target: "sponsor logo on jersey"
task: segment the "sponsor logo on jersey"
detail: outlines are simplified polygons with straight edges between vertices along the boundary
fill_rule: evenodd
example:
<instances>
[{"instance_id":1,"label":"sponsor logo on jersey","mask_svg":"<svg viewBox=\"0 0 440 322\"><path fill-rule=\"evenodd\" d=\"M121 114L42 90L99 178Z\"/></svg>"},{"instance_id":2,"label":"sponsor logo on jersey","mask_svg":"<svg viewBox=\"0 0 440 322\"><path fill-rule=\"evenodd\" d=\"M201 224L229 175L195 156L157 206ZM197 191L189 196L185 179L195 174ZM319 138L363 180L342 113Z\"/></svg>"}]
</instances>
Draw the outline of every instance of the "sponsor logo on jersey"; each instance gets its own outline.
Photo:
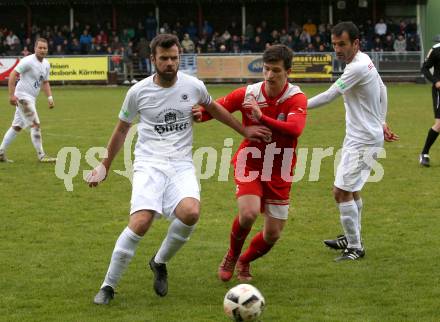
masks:
<instances>
[{"instance_id":1,"label":"sponsor logo on jersey","mask_svg":"<svg viewBox=\"0 0 440 322\"><path fill-rule=\"evenodd\" d=\"M159 134L171 132L178 132L183 131L189 127L190 123L187 121L179 122L179 120L184 118L184 114L180 111L175 109L168 109L160 113L156 118L156 122L160 124L154 125L154 130Z\"/></svg>"},{"instance_id":2,"label":"sponsor logo on jersey","mask_svg":"<svg viewBox=\"0 0 440 322\"><path fill-rule=\"evenodd\" d=\"M284 113L280 113L279 115L278 113L277 120L281 121L285 121L286 117L285 119L285 114Z\"/></svg>"}]
</instances>

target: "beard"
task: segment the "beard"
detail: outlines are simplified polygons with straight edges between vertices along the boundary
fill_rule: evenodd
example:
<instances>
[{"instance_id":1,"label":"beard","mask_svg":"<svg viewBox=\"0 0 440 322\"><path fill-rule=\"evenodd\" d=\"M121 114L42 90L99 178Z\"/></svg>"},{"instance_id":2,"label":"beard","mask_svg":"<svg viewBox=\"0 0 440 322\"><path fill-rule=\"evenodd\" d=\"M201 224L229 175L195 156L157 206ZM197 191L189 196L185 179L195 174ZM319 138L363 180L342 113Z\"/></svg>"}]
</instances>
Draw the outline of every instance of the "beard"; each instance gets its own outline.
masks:
<instances>
[{"instance_id":1,"label":"beard","mask_svg":"<svg viewBox=\"0 0 440 322\"><path fill-rule=\"evenodd\" d=\"M156 72L160 79L164 80L165 81L170 82L174 80L177 74L178 69L177 69L174 71L165 70L167 71L160 71L155 65L156 69Z\"/></svg>"}]
</instances>

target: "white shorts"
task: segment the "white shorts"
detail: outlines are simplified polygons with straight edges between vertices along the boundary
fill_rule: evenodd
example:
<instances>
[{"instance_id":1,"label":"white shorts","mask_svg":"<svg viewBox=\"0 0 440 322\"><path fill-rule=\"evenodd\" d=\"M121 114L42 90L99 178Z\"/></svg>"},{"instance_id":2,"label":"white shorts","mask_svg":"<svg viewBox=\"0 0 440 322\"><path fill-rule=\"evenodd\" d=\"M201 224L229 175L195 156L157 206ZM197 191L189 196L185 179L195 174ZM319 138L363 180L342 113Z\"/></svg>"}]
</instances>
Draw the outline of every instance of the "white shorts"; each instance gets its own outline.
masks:
<instances>
[{"instance_id":1,"label":"white shorts","mask_svg":"<svg viewBox=\"0 0 440 322\"><path fill-rule=\"evenodd\" d=\"M366 144L357 142L349 139L345 139L344 142L341 155L341 159L337 168L335 177L334 186L345 191L353 192L360 191L369 178L371 171L373 162L377 159L379 153L383 146L383 141L375 144Z\"/></svg>"},{"instance_id":2,"label":"white shorts","mask_svg":"<svg viewBox=\"0 0 440 322\"><path fill-rule=\"evenodd\" d=\"M154 211L157 217L164 216L170 219L175 217L175 209L181 200L188 197L200 200L200 191L198 182L196 176L194 166L192 162L174 162L166 163L142 161L135 161L134 166L130 215L140 210L150 210Z\"/></svg>"},{"instance_id":3,"label":"white shorts","mask_svg":"<svg viewBox=\"0 0 440 322\"><path fill-rule=\"evenodd\" d=\"M33 124L40 124L39 118L36 109L35 102L28 100L21 99L18 100L16 110L12 124L12 126L17 126L23 129L27 128Z\"/></svg>"}]
</instances>

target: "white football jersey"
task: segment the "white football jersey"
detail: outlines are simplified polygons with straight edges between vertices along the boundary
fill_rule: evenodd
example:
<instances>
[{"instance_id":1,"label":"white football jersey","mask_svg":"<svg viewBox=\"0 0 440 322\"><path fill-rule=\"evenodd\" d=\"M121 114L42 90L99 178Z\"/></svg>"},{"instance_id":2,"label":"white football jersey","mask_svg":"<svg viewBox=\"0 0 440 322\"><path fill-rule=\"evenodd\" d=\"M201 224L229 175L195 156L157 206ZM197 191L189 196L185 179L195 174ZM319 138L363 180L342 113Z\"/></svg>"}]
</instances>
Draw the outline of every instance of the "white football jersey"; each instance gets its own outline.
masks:
<instances>
[{"instance_id":1,"label":"white football jersey","mask_svg":"<svg viewBox=\"0 0 440 322\"><path fill-rule=\"evenodd\" d=\"M14 70L20 74L20 78L16 86L15 92L15 96L19 99L25 99L29 100L34 101L38 95L43 81L49 80L50 66L49 62L45 59L40 62L36 56L33 54L22 58L19 63Z\"/></svg>"},{"instance_id":2,"label":"white football jersey","mask_svg":"<svg viewBox=\"0 0 440 322\"><path fill-rule=\"evenodd\" d=\"M359 51L350 63L346 65L344 72L334 85L337 89L343 95L346 112L346 137L365 144L373 144L383 140L383 117L385 113L380 101L380 86L383 84L381 78L369 56Z\"/></svg>"},{"instance_id":3,"label":"white football jersey","mask_svg":"<svg viewBox=\"0 0 440 322\"><path fill-rule=\"evenodd\" d=\"M143 159L147 160L158 159L192 160L192 107L197 104L204 105L210 104L212 100L203 82L192 76L178 72L176 82L172 87L164 88L154 83L153 75L139 82L129 89L126 96L119 115L120 120L131 123L139 113L138 136L134 154L137 160Z\"/></svg>"}]
</instances>

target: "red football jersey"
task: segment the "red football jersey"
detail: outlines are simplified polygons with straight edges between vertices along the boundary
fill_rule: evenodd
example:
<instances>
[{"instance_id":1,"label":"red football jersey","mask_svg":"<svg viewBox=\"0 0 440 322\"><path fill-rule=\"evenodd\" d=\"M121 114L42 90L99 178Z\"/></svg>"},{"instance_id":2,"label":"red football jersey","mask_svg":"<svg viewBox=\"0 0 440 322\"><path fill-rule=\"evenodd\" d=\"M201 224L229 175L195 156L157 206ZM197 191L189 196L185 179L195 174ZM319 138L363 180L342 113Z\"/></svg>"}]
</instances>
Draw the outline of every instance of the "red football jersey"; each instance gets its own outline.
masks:
<instances>
[{"instance_id":1,"label":"red football jersey","mask_svg":"<svg viewBox=\"0 0 440 322\"><path fill-rule=\"evenodd\" d=\"M255 147L260 151L261 157L253 157L250 153L247 155L246 166L256 170L262 170L265 159L266 147L281 149L280 153L274 155L272 166L272 177L279 178L281 173L281 169L284 156L288 159L291 158L289 173L292 174L292 170L296 163L296 153L287 153L286 148L296 149L297 143L297 139L301 134L305 125L307 105L307 98L300 90L298 86L287 83L280 94L275 98L268 97L265 91L265 83L261 82L236 89L228 95L217 100L224 107L231 112L240 110L242 114L242 122L244 126L260 124L264 125L272 130L272 137L266 142L255 142L244 139L231 161L236 167L237 157L240 153L245 153L242 150L248 147ZM262 118L258 121L253 120L251 111L247 106L247 98L252 95L257 102L263 114ZM267 165L270 160L266 160L265 169Z\"/></svg>"}]
</instances>

